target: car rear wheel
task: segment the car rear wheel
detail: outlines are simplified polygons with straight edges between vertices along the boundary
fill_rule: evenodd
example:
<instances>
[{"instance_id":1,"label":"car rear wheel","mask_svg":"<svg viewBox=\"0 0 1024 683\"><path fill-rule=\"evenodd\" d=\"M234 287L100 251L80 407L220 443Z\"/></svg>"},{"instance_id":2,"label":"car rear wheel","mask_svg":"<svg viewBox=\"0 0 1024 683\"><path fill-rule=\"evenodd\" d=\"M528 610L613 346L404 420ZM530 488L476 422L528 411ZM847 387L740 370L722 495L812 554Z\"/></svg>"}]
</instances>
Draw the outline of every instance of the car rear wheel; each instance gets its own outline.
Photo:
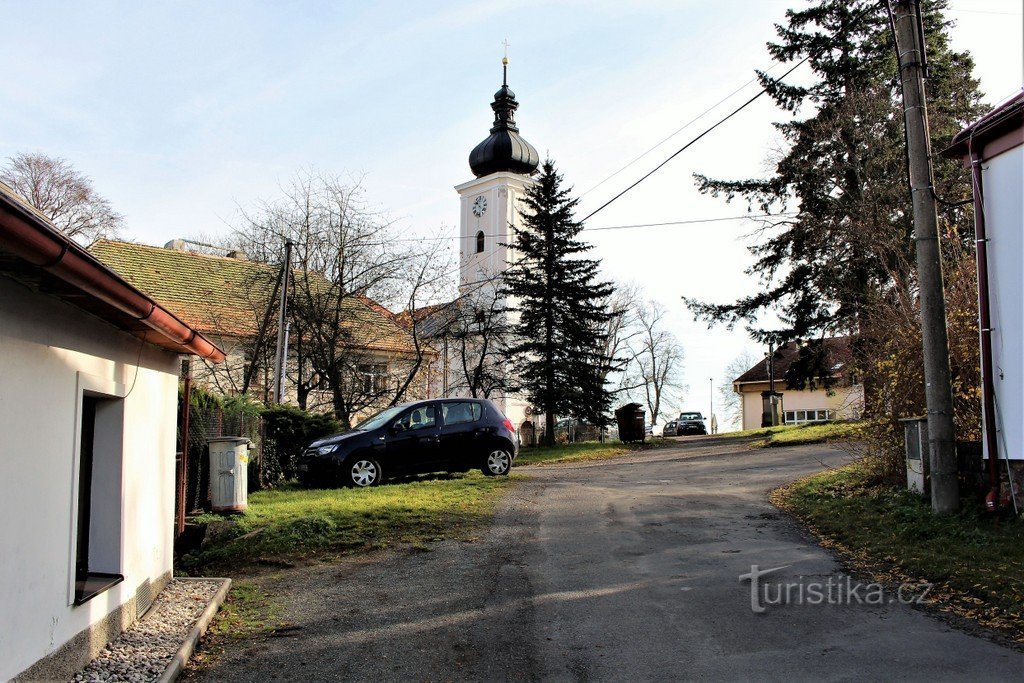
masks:
<instances>
[{"instance_id":1,"label":"car rear wheel","mask_svg":"<svg viewBox=\"0 0 1024 683\"><path fill-rule=\"evenodd\" d=\"M482 470L483 474L489 476L500 476L507 475L511 469L512 459L511 454L506 451L498 448L487 455Z\"/></svg>"},{"instance_id":2,"label":"car rear wheel","mask_svg":"<svg viewBox=\"0 0 1024 683\"><path fill-rule=\"evenodd\" d=\"M346 484L358 488L364 488L378 485L382 478L382 473L380 465L377 461L367 458L359 458L350 462L345 470L346 474Z\"/></svg>"}]
</instances>

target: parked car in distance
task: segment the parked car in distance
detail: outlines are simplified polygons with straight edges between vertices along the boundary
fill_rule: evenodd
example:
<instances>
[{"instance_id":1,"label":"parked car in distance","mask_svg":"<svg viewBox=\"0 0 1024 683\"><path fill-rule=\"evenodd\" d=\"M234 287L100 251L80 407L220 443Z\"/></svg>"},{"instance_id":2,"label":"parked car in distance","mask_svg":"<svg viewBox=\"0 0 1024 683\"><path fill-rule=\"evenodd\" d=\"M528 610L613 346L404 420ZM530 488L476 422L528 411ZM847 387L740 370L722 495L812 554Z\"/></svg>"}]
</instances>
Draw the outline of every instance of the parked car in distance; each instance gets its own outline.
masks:
<instances>
[{"instance_id":1,"label":"parked car in distance","mask_svg":"<svg viewBox=\"0 0 1024 683\"><path fill-rule=\"evenodd\" d=\"M702 414L698 412L684 412L679 415L678 422L677 432L679 435L694 434L706 435L707 431Z\"/></svg>"},{"instance_id":2,"label":"parked car in distance","mask_svg":"<svg viewBox=\"0 0 1024 683\"><path fill-rule=\"evenodd\" d=\"M663 430L663 436L667 437L672 436L679 436L678 427L678 421L673 420L666 423Z\"/></svg>"},{"instance_id":3,"label":"parked car in distance","mask_svg":"<svg viewBox=\"0 0 1024 683\"><path fill-rule=\"evenodd\" d=\"M397 475L447 471L465 471L479 467L486 476L507 475L518 452L518 441L512 424L490 400L465 398L424 400L388 408L363 421L350 431L325 437L312 442L303 453L297 466L300 482L310 486L335 486L339 484L357 487L376 486L386 479Z\"/></svg>"}]
</instances>

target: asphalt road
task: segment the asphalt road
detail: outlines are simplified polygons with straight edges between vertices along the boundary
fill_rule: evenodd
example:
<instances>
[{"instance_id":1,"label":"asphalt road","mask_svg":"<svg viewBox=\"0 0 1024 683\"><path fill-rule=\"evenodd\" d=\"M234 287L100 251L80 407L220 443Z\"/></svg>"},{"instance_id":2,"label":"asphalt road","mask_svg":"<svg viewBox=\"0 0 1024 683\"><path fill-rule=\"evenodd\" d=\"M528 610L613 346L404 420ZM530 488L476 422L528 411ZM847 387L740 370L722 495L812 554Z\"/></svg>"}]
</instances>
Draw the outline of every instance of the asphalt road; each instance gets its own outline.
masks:
<instances>
[{"instance_id":1,"label":"asphalt road","mask_svg":"<svg viewBox=\"0 0 1024 683\"><path fill-rule=\"evenodd\" d=\"M838 600L846 579L831 556L765 500L768 489L847 458L841 451L815 447L734 452L697 442L633 459L526 469L532 475L506 498L491 529L474 542L437 542L429 552L387 551L334 565L286 571L271 586L288 601L288 618L300 628L229 652L211 667L188 675L192 680L490 680L513 679L574 680L1024 680L1024 654L959 631L928 614L883 596L883 604L869 604L865 587L860 600ZM769 599L776 600L781 586L792 585L788 604L765 605L762 613L752 611L751 582L739 580L754 565L765 568L786 567L770 575ZM828 601L854 604L799 604L801 589L809 602L813 584Z\"/></svg>"}]
</instances>

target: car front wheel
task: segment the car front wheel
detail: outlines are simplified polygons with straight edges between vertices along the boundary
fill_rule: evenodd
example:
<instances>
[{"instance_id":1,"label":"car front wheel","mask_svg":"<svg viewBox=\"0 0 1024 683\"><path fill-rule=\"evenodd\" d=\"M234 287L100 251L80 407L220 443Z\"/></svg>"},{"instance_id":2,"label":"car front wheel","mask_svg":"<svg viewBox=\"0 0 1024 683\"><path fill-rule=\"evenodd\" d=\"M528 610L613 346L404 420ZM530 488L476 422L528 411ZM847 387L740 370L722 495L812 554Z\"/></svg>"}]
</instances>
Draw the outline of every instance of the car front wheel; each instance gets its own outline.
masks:
<instances>
[{"instance_id":1,"label":"car front wheel","mask_svg":"<svg viewBox=\"0 0 1024 683\"><path fill-rule=\"evenodd\" d=\"M377 461L369 458L357 458L350 462L346 468L346 484L358 488L364 488L378 485L382 479L382 473L380 465Z\"/></svg>"},{"instance_id":2,"label":"car front wheel","mask_svg":"<svg viewBox=\"0 0 1024 683\"><path fill-rule=\"evenodd\" d=\"M482 470L483 474L489 476L500 476L507 475L511 469L512 459L512 455L503 449L498 449L491 452L486 458Z\"/></svg>"}]
</instances>

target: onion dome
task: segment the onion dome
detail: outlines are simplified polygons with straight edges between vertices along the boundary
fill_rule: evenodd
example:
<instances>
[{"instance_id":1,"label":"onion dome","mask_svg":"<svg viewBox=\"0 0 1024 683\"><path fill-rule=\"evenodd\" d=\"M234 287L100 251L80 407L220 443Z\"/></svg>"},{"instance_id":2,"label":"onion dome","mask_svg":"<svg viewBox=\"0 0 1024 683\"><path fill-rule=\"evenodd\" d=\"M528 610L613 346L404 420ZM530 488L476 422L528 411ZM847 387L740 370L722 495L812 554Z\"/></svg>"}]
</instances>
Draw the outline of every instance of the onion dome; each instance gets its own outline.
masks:
<instances>
[{"instance_id":1,"label":"onion dome","mask_svg":"<svg viewBox=\"0 0 1024 683\"><path fill-rule=\"evenodd\" d=\"M490 130L490 135L473 149L469 157L469 164L476 178L503 171L527 175L534 173L539 165L539 156L535 148L518 134L519 130L514 121L514 113L519 105L507 83L507 66L508 62L507 58L503 60L503 85L496 93L491 107L495 114L494 124Z\"/></svg>"}]
</instances>

